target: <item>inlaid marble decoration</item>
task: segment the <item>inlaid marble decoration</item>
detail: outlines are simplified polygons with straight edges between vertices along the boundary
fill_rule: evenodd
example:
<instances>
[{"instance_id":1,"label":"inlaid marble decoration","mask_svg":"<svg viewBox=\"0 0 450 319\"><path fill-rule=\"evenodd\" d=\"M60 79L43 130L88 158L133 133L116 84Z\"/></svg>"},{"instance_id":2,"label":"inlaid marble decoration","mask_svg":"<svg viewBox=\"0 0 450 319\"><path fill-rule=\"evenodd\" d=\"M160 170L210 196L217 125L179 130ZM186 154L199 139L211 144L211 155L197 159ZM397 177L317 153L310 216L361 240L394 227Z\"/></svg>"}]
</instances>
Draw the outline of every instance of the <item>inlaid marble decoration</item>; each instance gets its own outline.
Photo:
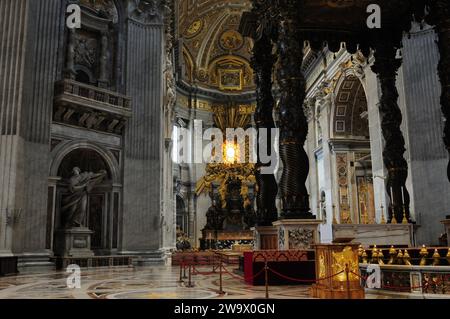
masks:
<instances>
[{"instance_id":1,"label":"inlaid marble decoration","mask_svg":"<svg viewBox=\"0 0 450 319\"><path fill-rule=\"evenodd\" d=\"M280 227L278 231L278 244L279 250L284 250L285 246L285 232L283 227Z\"/></svg>"},{"instance_id":2,"label":"inlaid marble decoration","mask_svg":"<svg viewBox=\"0 0 450 319\"><path fill-rule=\"evenodd\" d=\"M311 245L314 244L314 230L301 228L290 230L289 231L289 249L306 249L310 248Z\"/></svg>"},{"instance_id":3,"label":"inlaid marble decoration","mask_svg":"<svg viewBox=\"0 0 450 319\"><path fill-rule=\"evenodd\" d=\"M223 273L223 287L225 295L218 295L219 281L219 272L207 275L197 274L192 276L193 288L188 288L185 282L179 282L179 267L166 266L136 267L127 268L122 267L91 269L82 269L80 289L67 289L67 273L51 271L42 273L24 274L16 276L0 277L0 299L180 299L220 299L225 300L229 299L243 300L262 299L265 295L265 286L253 286L246 284L236 276L242 275L234 265L225 265L228 271L234 273L235 278ZM310 285L291 285L289 286L270 286L270 298L277 299L310 299ZM367 299L383 299L388 298L380 292L372 296L370 293L365 295ZM212 270L209 266L199 266L198 270L206 274ZM303 259L302 254L297 257Z\"/></svg>"}]
</instances>

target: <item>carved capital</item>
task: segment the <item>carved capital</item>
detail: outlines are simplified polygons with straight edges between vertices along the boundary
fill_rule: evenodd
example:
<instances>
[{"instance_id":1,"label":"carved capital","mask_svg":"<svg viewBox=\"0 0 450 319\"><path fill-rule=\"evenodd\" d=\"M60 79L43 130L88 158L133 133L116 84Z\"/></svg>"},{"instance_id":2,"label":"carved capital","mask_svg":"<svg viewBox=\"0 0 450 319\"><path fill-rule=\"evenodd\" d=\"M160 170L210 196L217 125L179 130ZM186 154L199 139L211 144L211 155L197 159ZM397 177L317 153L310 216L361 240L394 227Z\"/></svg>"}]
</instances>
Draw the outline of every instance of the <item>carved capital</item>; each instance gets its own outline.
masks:
<instances>
[{"instance_id":1,"label":"carved capital","mask_svg":"<svg viewBox=\"0 0 450 319\"><path fill-rule=\"evenodd\" d=\"M128 8L129 18L134 21L145 25L156 24L164 24L164 15L166 0L129 0Z\"/></svg>"}]
</instances>

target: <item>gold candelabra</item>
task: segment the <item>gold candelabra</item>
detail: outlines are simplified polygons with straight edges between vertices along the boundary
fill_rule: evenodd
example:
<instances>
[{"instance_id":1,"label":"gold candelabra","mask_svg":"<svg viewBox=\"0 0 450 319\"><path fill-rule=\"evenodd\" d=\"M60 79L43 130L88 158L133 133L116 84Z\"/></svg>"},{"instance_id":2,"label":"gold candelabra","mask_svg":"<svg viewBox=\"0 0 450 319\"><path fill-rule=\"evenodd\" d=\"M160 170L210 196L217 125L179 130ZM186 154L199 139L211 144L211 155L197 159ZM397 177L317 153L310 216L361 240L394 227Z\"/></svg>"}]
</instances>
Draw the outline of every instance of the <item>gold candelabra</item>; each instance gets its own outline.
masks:
<instances>
[{"instance_id":1,"label":"gold candelabra","mask_svg":"<svg viewBox=\"0 0 450 319\"><path fill-rule=\"evenodd\" d=\"M391 246L390 250L389 248L389 252L390 258L388 264L391 265L395 263L395 258L397 254L397 252L395 248L393 247L395 246Z\"/></svg>"},{"instance_id":2,"label":"gold candelabra","mask_svg":"<svg viewBox=\"0 0 450 319\"><path fill-rule=\"evenodd\" d=\"M384 207L385 206L381 205L381 224L386 224L386 220L384 214Z\"/></svg>"},{"instance_id":3,"label":"gold candelabra","mask_svg":"<svg viewBox=\"0 0 450 319\"><path fill-rule=\"evenodd\" d=\"M391 206L392 208L392 215L391 224L398 224L397 220L395 216L395 213L394 208L395 207Z\"/></svg>"},{"instance_id":4,"label":"gold candelabra","mask_svg":"<svg viewBox=\"0 0 450 319\"><path fill-rule=\"evenodd\" d=\"M408 224L409 222L406 215L406 205L403 205L403 215L402 224Z\"/></svg>"},{"instance_id":5,"label":"gold candelabra","mask_svg":"<svg viewBox=\"0 0 450 319\"><path fill-rule=\"evenodd\" d=\"M366 250L364 250L362 254L362 257L363 261L361 261L365 264L368 264L368 256Z\"/></svg>"},{"instance_id":6,"label":"gold candelabra","mask_svg":"<svg viewBox=\"0 0 450 319\"><path fill-rule=\"evenodd\" d=\"M438 251L438 249L435 249L433 256L432 255L433 261L432 265L434 266L438 266L440 263L440 259L441 257Z\"/></svg>"},{"instance_id":7,"label":"gold candelabra","mask_svg":"<svg viewBox=\"0 0 450 319\"><path fill-rule=\"evenodd\" d=\"M380 265L384 265L384 255L382 249L379 249L378 252L378 264Z\"/></svg>"},{"instance_id":8,"label":"gold candelabra","mask_svg":"<svg viewBox=\"0 0 450 319\"><path fill-rule=\"evenodd\" d=\"M401 249L399 249L399 251L397 255L397 264L401 265L403 262L403 254Z\"/></svg>"},{"instance_id":9,"label":"gold candelabra","mask_svg":"<svg viewBox=\"0 0 450 319\"><path fill-rule=\"evenodd\" d=\"M410 261L411 259L411 258L407 250L405 248L403 256L403 261L405 265L412 265Z\"/></svg>"},{"instance_id":10,"label":"gold candelabra","mask_svg":"<svg viewBox=\"0 0 450 319\"><path fill-rule=\"evenodd\" d=\"M421 257L420 266L426 266L427 262L428 250L425 245L423 245L419 253L419 254Z\"/></svg>"},{"instance_id":11,"label":"gold candelabra","mask_svg":"<svg viewBox=\"0 0 450 319\"><path fill-rule=\"evenodd\" d=\"M375 244L372 250L371 259L371 263L376 264L378 263L378 250Z\"/></svg>"},{"instance_id":12,"label":"gold candelabra","mask_svg":"<svg viewBox=\"0 0 450 319\"><path fill-rule=\"evenodd\" d=\"M338 222L336 218L336 206L333 204L332 208L333 212L333 219L332 223L334 224L338 224Z\"/></svg>"}]
</instances>

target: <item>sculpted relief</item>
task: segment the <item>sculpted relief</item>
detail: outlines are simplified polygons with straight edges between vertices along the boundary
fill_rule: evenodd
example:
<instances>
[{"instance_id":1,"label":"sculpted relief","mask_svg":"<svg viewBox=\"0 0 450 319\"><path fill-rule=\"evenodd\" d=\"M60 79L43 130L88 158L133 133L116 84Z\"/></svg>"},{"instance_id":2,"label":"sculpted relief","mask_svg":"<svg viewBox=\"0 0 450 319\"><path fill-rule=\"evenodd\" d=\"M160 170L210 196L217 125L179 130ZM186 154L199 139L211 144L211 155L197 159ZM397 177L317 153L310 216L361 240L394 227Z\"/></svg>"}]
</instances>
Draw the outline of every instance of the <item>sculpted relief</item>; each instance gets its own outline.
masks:
<instances>
[{"instance_id":1,"label":"sculpted relief","mask_svg":"<svg viewBox=\"0 0 450 319\"><path fill-rule=\"evenodd\" d=\"M129 7L128 11L132 20L145 24L156 23L161 23L163 19L162 8L166 1L162 0L130 0Z\"/></svg>"}]
</instances>

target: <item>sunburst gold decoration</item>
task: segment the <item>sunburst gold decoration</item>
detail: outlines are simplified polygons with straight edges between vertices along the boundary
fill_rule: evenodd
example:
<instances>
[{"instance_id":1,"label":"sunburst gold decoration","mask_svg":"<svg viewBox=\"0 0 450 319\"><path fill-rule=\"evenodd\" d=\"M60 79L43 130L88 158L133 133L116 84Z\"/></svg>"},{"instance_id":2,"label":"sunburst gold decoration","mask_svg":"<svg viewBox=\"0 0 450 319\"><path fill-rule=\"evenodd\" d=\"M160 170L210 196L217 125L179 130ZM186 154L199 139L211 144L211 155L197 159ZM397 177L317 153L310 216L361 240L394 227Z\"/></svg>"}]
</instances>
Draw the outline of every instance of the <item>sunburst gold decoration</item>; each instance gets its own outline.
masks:
<instances>
[{"instance_id":1,"label":"sunburst gold decoration","mask_svg":"<svg viewBox=\"0 0 450 319\"><path fill-rule=\"evenodd\" d=\"M251 203L248 196L248 186L256 184L255 173L255 164L249 162L249 144L247 140L244 150L246 154L244 163L239 163L241 148L235 141L226 141L226 129L248 128L251 122L251 117L254 110L253 106L241 105L235 105L233 106L213 106L212 108L214 113L213 117L216 125L223 133L224 137L223 146L223 163L214 163L206 165L206 174L197 182L196 193L198 195L211 191L214 183L220 184L218 191L222 200L222 208L226 208L227 182L230 180L240 180L242 185L240 192L245 205L249 205Z\"/></svg>"}]
</instances>

